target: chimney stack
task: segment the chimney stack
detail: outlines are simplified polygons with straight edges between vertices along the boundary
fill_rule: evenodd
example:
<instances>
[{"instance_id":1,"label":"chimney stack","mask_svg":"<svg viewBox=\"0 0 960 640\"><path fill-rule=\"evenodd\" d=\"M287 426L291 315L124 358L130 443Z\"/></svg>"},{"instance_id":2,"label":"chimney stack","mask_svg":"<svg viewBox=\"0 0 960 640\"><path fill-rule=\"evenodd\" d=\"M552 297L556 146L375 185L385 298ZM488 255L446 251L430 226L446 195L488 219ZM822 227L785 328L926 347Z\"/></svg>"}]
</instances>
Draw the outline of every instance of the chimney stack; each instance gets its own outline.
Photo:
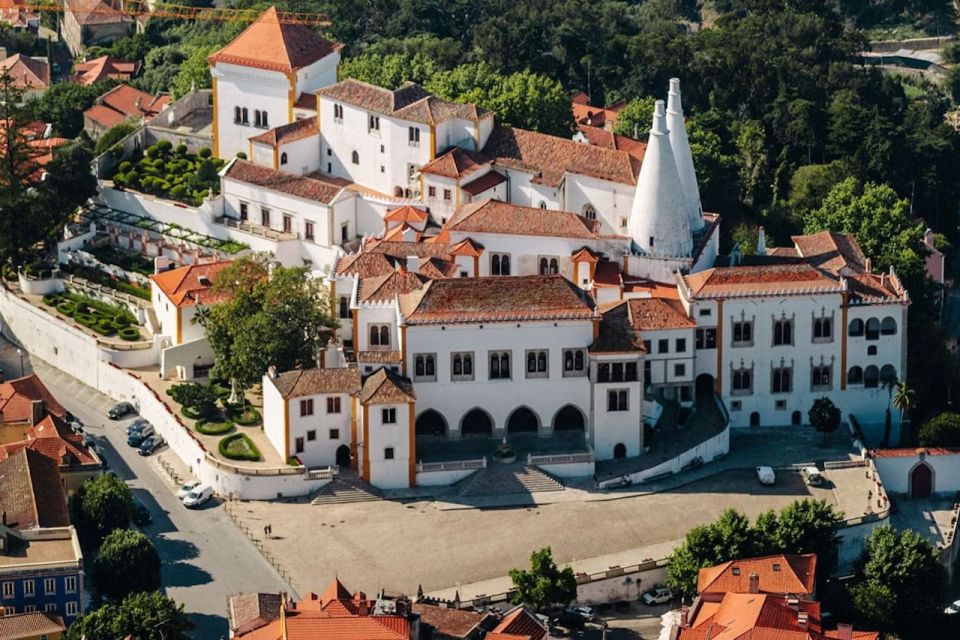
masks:
<instances>
[{"instance_id":1,"label":"chimney stack","mask_svg":"<svg viewBox=\"0 0 960 640\"><path fill-rule=\"evenodd\" d=\"M766 238L764 226L760 226L758 232L758 241L757 246L756 253L761 256L766 255Z\"/></svg>"},{"instance_id":2,"label":"chimney stack","mask_svg":"<svg viewBox=\"0 0 960 640\"><path fill-rule=\"evenodd\" d=\"M45 404L43 400L31 400L31 425L37 425L43 418L45 414Z\"/></svg>"},{"instance_id":3,"label":"chimney stack","mask_svg":"<svg viewBox=\"0 0 960 640\"><path fill-rule=\"evenodd\" d=\"M794 597L787 597L786 602L789 608L795 611L799 611L799 600Z\"/></svg>"},{"instance_id":4,"label":"chimney stack","mask_svg":"<svg viewBox=\"0 0 960 640\"><path fill-rule=\"evenodd\" d=\"M682 197L684 212L687 216L692 231L698 231L704 227L704 222L698 184L690 147L687 135L681 100L680 83L679 78L671 78L669 82L668 100L666 110L666 122L669 129L669 137L682 189Z\"/></svg>"},{"instance_id":5,"label":"chimney stack","mask_svg":"<svg viewBox=\"0 0 960 640\"><path fill-rule=\"evenodd\" d=\"M748 580L749 582L749 593L754 594L759 594L759 576L756 572L749 574Z\"/></svg>"},{"instance_id":6,"label":"chimney stack","mask_svg":"<svg viewBox=\"0 0 960 640\"><path fill-rule=\"evenodd\" d=\"M406 270L411 273L419 273L419 264L420 260L419 256L413 255L406 257Z\"/></svg>"},{"instance_id":7,"label":"chimney stack","mask_svg":"<svg viewBox=\"0 0 960 640\"><path fill-rule=\"evenodd\" d=\"M865 261L865 270L868 274L872 273L872 259L868 257L867 257Z\"/></svg>"},{"instance_id":8,"label":"chimney stack","mask_svg":"<svg viewBox=\"0 0 960 640\"><path fill-rule=\"evenodd\" d=\"M805 629L807 628L808 620L808 613L804 611L799 611L797 617L797 623L800 628Z\"/></svg>"},{"instance_id":9,"label":"chimney stack","mask_svg":"<svg viewBox=\"0 0 960 640\"><path fill-rule=\"evenodd\" d=\"M836 636L839 640L852 640L853 634L853 625L845 623L837 623Z\"/></svg>"}]
</instances>

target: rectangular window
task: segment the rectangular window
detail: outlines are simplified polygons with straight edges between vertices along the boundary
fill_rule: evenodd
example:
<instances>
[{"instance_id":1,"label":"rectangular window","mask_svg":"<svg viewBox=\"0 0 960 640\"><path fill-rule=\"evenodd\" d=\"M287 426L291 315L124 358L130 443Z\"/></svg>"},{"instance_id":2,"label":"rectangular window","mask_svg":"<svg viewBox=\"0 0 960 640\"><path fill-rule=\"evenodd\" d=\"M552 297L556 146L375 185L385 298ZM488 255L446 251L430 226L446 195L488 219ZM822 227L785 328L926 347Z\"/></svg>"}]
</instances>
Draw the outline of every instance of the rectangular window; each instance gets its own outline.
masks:
<instances>
[{"instance_id":1,"label":"rectangular window","mask_svg":"<svg viewBox=\"0 0 960 640\"><path fill-rule=\"evenodd\" d=\"M792 367L786 366L772 369L771 393L790 393L792 390Z\"/></svg>"},{"instance_id":2,"label":"rectangular window","mask_svg":"<svg viewBox=\"0 0 960 640\"><path fill-rule=\"evenodd\" d=\"M473 365L473 352L457 352L451 354L451 381L472 381L474 378Z\"/></svg>"},{"instance_id":3,"label":"rectangular window","mask_svg":"<svg viewBox=\"0 0 960 640\"><path fill-rule=\"evenodd\" d=\"M326 411L327 414L341 414L341 398L337 397L331 397L326 399L327 410Z\"/></svg>"},{"instance_id":4,"label":"rectangular window","mask_svg":"<svg viewBox=\"0 0 960 640\"><path fill-rule=\"evenodd\" d=\"M637 381L638 377L638 366L636 362L619 362L607 363L598 363L597 372L597 381L602 383L611 382Z\"/></svg>"},{"instance_id":5,"label":"rectangular window","mask_svg":"<svg viewBox=\"0 0 960 640\"><path fill-rule=\"evenodd\" d=\"M816 343L825 343L832 342L833 338L832 329L832 317L824 317L820 318L814 318L812 330L812 341Z\"/></svg>"},{"instance_id":6,"label":"rectangular window","mask_svg":"<svg viewBox=\"0 0 960 640\"><path fill-rule=\"evenodd\" d=\"M414 380L419 381L436 381L436 354L414 354Z\"/></svg>"},{"instance_id":7,"label":"rectangular window","mask_svg":"<svg viewBox=\"0 0 960 640\"><path fill-rule=\"evenodd\" d=\"M64 582L65 593L77 593L77 578L74 576L66 576Z\"/></svg>"},{"instance_id":8,"label":"rectangular window","mask_svg":"<svg viewBox=\"0 0 960 640\"><path fill-rule=\"evenodd\" d=\"M16 607L9 605L5 605L4 608L4 615L9 616L11 616L16 614Z\"/></svg>"},{"instance_id":9,"label":"rectangular window","mask_svg":"<svg viewBox=\"0 0 960 640\"><path fill-rule=\"evenodd\" d=\"M831 365L818 365L812 367L811 374L811 388L815 391L831 390Z\"/></svg>"},{"instance_id":10,"label":"rectangular window","mask_svg":"<svg viewBox=\"0 0 960 640\"><path fill-rule=\"evenodd\" d=\"M78 603L75 601L70 601L66 603L66 607L65 612L67 616L74 616L78 615L79 611Z\"/></svg>"},{"instance_id":11,"label":"rectangular window","mask_svg":"<svg viewBox=\"0 0 960 640\"><path fill-rule=\"evenodd\" d=\"M316 439L316 430L309 430L306 435L307 439L307 441L315 441Z\"/></svg>"},{"instance_id":12,"label":"rectangular window","mask_svg":"<svg viewBox=\"0 0 960 640\"><path fill-rule=\"evenodd\" d=\"M334 104L334 121L338 123L342 123L343 119L343 106L339 104Z\"/></svg>"},{"instance_id":13,"label":"rectangular window","mask_svg":"<svg viewBox=\"0 0 960 640\"><path fill-rule=\"evenodd\" d=\"M284 214L283 217L283 232L287 234L292 233L292 216Z\"/></svg>"},{"instance_id":14,"label":"rectangular window","mask_svg":"<svg viewBox=\"0 0 960 640\"><path fill-rule=\"evenodd\" d=\"M432 186L428 186L428 195L431 199L436 197L436 187Z\"/></svg>"},{"instance_id":15,"label":"rectangular window","mask_svg":"<svg viewBox=\"0 0 960 640\"><path fill-rule=\"evenodd\" d=\"M698 315L701 317L707 317L711 316L711 312L712 313L710 308L702 308L698 310Z\"/></svg>"},{"instance_id":16,"label":"rectangular window","mask_svg":"<svg viewBox=\"0 0 960 640\"><path fill-rule=\"evenodd\" d=\"M491 265L490 274L496 276L500 275L507 276L511 274L510 265L510 258L509 254L495 253L491 253L490 259L491 261Z\"/></svg>"},{"instance_id":17,"label":"rectangular window","mask_svg":"<svg viewBox=\"0 0 960 640\"><path fill-rule=\"evenodd\" d=\"M696 342L695 347L697 350L708 349L716 349L716 344L717 332L716 328L697 328L695 336Z\"/></svg>"},{"instance_id":18,"label":"rectangular window","mask_svg":"<svg viewBox=\"0 0 960 640\"><path fill-rule=\"evenodd\" d=\"M44 595L56 595L56 580L53 578L45 578L44 581Z\"/></svg>"},{"instance_id":19,"label":"rectangular window","mask_svg":"<svg viewBox=\"0 0 960 640\"><path fill-rule=\"evenodd\" d=\"M418 146L420 141L420 129L417 127L408 127L408 141L411 146Z\"/></svg>"},{"instance_id":20,"label":"rectangular window","mask_svg":"<svg viewBox=\"0 0 960 640\"><path fill-rule=\"evenodd\" d=\"M313 399L300 399L300 415L301 417L313 415L314 411Z\"/></svg>"},{"instance_id":21,"label":"rectangular window","mask_svg":"<svg viewBox=\"0 0 960 640\"><path fill-rule=\"evenodd\" d=\"M676 338L675 341L675 351L678 353L686 353L686 338Z\"/></svg>"},{"instance_id":22,"label":"rectangular window","mask_svg":"<svg viewBox=\"0 0 960 640\"><path fill-rule=\"evenodd\" d=\"M644 340L643 343L644 347L644 351L649 354L652 354L652 344L650 340Z\"/></svg>"},{"instance_id":23,"label":"rectangular window","mask_svg":"<svg viewBox=\"0 0 960 640\"><path fill-rule=\"evenodd\" d=\"M375 324L369 326L369 342L370 348L389 348L391 343L390 336L390 326L383 324Z\"/></svg>"},{"instance_id":24,"label":"rectangular window","mask_svg":"<svg viewBox=\"0 0 960 640\"><path fill-rule=\"evenodd\" d=\"M241 221L247 221L249 216L248 209L248 203L242 201L239 205L239 213Z\"/></svg>"},{"instance_id":25,"label":"rectangular window","mask_svg":"<svg viewBox=\"0 0 960 640\"><path fill-rule=\"evenodd\" d=\"M675 363L674 366L674 377L684 377L686 374L685 363Z\"/></svg>"},{"instance_id":26,"label":"rectangular window","mask_svg":"<svg viewBox=\"0 0 960 640\"><path fill-rule=\"evenodd\" d=\"M669 339L659 339L658 342L658 353L662 354L665 353L669 353Z\"/></svg>"},{"instance_id":27,"label":"rectangular window","mask_svg":"<svg viewBox=\"0 0 960 640\"><path fill-rule=\"evenodd\" d=\"M382 408L382 424L396 424L396 408Z\"/></svg>"},{"instance_id":28,"label":"rectangular window","mask_svg":"<svg viewBox=\"0 0 960 640\"><path fill-rule=\"evenodd\" d=\"M742 402L740 401L731 401L731 411L740 411L742 408Z\"/></svg>"},{"instance_id":29,"label":"rectangular window","mask_svg":"<svg viewBox=\"0 0 960 640\"><path fill-rule=\"evenodd\" d=\"M271 212L269 208L261 207L261 225L265 227L270 227L271 221Z\"/></svg>"},{"instance_id":30,"label":"rectangular window","mask_svg":"<svg viewBox=\"0 0 960 640\"><path fill-rule=\"evenodd\" d=\"M54 603L49 603L45 605L44 610L47 612L52 613L56 612L58 606Z\"/></svg>"},{"instance_id":31,"label":"rectangular window","mask_svg":"<svg viewBox=\"0 0 960 640\"><path fill-rule=\"evenodd\" d=\"M651 385L651 361L644 359L644 387L645 389Z\"/></svg>"},{"instance_id":32,"label":"rectangular window","mask_svg":"<svg viewBox=\"0 0 960 640\"><path fill-rule=\"evenodd\" d=\"M339 429L329 429L328 435L330 440L339 440L340 436L340 432Z\"/></svg>"},{"instance_id":33,"label":"rectangular window","mask_svg":"<svg viewBox=\"0 0 960 640\"><path fill-rule=\"evenodd\" d=\"M36 611L36 606L34 605L25 605L24 608L24 613L31 613ZM42 636L42 638L46 638L46 636Z\"/></svg>"},{"instance_id":34,"label":"rectangular window","mask_svg":"<svg viewBox=\"0 0 960 640\"><path fill-rule=\"evenodd\" d=\"M786 400L777 400L775 403L775 410L786 410L787 406Z\"/></svg>"},{"instance_id":35,"label":"rectangular window","mask_svg":"<svg viewBox=\"0 0 960 640\"><path fill-rule=\"evenodd\" d=\"M393 447L388 447L384 449L384 459L386 460L390 460L394 459L394 455L395 455Z\"/></svg>"},{"instance_id":36,"label":"rectangular window","mask_svg":"<svg viewBox=\"0 0 960 640\"><path fill-rule=\"evenodd\" d=\"M616 390L612 389L608 391L608 397L607 412L613 412L628 411L628 400L629 394L628 390Z\"/></svg>"},{"instance_id":37,"label":"rectangular window","mask_svg":"<svg viewBox=\"0 0 960 640\"><path fill-rule=\"evenodd\" d=\"M586 356L585 349L576 348L574 349L563 349L563 373L564 377L582 376L586 374Z\"/></svg>"},{"instance_id":38,"label":"rectangular window","mask_svg":"<svg viewBox=\"0 0 960 640\"><path fill-rule=\"evenodd\" d=\"M312 241L315 239L314 222L305 222L304 234L306 240Z\"/></svg>"},{"instance_id":39,"label":"rectangular window","mask_svg":"<svg viewBox=\"0 0 960 640\"><path fill-rule=\"evenodd\" d=\"M494 380L498 379L507 380L511 378L511 355L510 351L491 351L489 354L489 379Z\"/></svg>"},{"instance_id":40,"label":"rectangular window","mask_svg":"<svg viewBox=\"0 0 960 640\"><path fill-rule=\"evenodd\" d=\"M450 201L452 198L452 191L449 189L444 189L443 192L443 199L446 201Z\"/></svg>"},{"instance_id":41,"label":"rectangular window","mask_svg":"<svg viewBox=\"0 0 960 640\"><path fill-rule=\"evenodd\" d=\"M305 448L304 437L297 437L295 440L295 453L298 454L303 453Z\"/></svg>"},{"instance_id":42,"label":"rectangular window","mask_svg":"<svg viewBox=\"0 0 960 640\"><path fill-rule=\"evenodd\" d=\"M548 364L548 350L528 350L525 355L526 359L526 378L545 378L549 377Z\"/></svg>"},{"instance_id":43,"label":"rectangular window","mask_svg":"<svg viewBox=\"0 0 960 640\"><path fill-rule=\"evenodd\" d=\"M27 597L31 597L35 595L35 580L30 579L22 582L23 590L23 595Z\"/></svg>"},{"instance_id":44,"label":"rectangular window","mask_svg":"<svg viewBox=\"0 0 960 640\"><path fill-rule=\"evenodd\" d=\"M780 346L793 345L793 321L786 319L774 320L773 327L773 346Z\"/></svg>"},{"instance_id":45,"label":"rectangular window","mask_svg":"<svg viewBox=\"0 0 960 640\"><path fill-rule=\"evenodd\" d=\"M744 368L732 370L731 385L731 391L733 395L750 395L752 392L752 386L753 374L752 369Z\"/></svg>"},{"instance_id":46,"label":"rectangular window","mask_svg":"<svg viewBox=\"0 0 960 640\"><path fill-rule=\"evenodd\" d=\"M373 132L379 132L380 128L380 123L379 116L373 115L369 115L368 120L368 131L372 133Z\"/></svg>"},{"instance_id":47,"label":"rectangular window","mask_svg":"<svg viewBox=\"0 0 960 640\"><path fill-rule=\"evenodd\" d=\"M738 321L733 323L733 333L732 346L737 347L752 346L753 342L752 321Z\"/></svg>"}]
</instances>

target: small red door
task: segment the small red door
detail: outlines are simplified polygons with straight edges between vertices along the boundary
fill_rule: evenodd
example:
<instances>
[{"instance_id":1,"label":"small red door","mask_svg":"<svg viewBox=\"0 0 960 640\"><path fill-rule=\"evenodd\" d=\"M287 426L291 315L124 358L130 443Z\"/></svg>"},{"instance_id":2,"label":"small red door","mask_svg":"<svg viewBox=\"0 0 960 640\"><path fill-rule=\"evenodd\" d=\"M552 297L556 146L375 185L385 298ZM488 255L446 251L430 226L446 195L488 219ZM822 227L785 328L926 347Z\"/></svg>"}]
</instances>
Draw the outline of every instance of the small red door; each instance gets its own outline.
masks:
<instances>
[{"instance_id":1,"label":"small red door","mask_svg":"<svg viewBox=\"0 0 960 640\"><path fill-rule=\"evenodd\" d=\"M930 497L932 493L932 469L925 463L920 463L915 467L911 473L911 497L916 498L923 498Z\"/></svg>"}]
</instances>

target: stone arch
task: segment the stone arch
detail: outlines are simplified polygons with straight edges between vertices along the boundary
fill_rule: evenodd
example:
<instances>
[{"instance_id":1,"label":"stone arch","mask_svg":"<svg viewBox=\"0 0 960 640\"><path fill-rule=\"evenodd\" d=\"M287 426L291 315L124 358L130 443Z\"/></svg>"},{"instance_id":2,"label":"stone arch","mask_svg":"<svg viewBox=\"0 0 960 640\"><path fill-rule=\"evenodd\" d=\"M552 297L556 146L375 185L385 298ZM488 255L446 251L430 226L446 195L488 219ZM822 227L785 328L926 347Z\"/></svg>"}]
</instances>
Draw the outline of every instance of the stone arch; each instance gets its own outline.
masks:
<instances>
[{"instance_id":1,"label":"stone arch","mask_svg":"<svg viewBox=\"0 0 960 640\"><path fill-rule=\"evenodd\" d=\"M417 436L445 436L447 432L447 422L443 415L433 409L428 409L420 414L416 420L415 431Z\"/></svg>"},{"instance_id":2,"label":"stone arch","mask_svg":"<svg viewBox=\"0 0 960 640\"><path fill-rule=\"evenodd\" d=\"M896 383L897 379L897 372L895 367L890 364L886 364L881 367L879 375L881 385L891 385Z\"/></svg>"},{"instance_id":3,"label":"stone arch","mask_svg":"<svg viewBox=\"0 0 960 640\"><path fill-rule=\"evenodd\" d=\"M750 415L749 419L751 427L760 427L760 416L759 412L753 411Z\"/></svg>"},{"instance_id":4,"label":"stone arch","mask_svg":"<svg viewBox=\"0 0 960 640\"><path fill-rule=\"evenodd\" d=\"M582 411L576 405L568 404L559 409L554 416L552 423L554 431L584 431L586 426L586 419Z\"/></svg>"},{"instance_id":5,"label":"stone arch","mask_svg":"<svg viewBox=\"0 0 960 640\"><path fill-rule=\"evenodd\" d=\"M848 335L854 337L863 336L864 332L864 321L858 318L854 318L856 319L851 320L848 326Z\"/></svg>"},{"instance_id":6,"label":"stone arch","mask_svg":"<svg viewBox=\"0 0 960 640\"><path fill-rule=\"evenodd\" d=\"M506 425L508 433L535 433L539 430L540 420L536 413L528 407L522 406L515 409L509 416Z\"/></svg>"},{"instance_id":7,"label":"stone arch","mask_svg":"<svg viewBox=\"0 0 960 640\"><path fill-rule=\"evenodd\" d=\"M625 443L617 443L613 450L613 455L614 459L621 459L626 457L627 449Z\"/></svg>"},{"instance_id":8,"label":"stone arch","mask_svg":"<svg viewBox=\"0 0 960 640\"><path fill-rule=\"evenodd\" d=\"M895 335L897 332L897 322L892 316L888 316L883 318L880 325L880 331L881 335Z\"/></svg>"},{"instance_id":9,"label":"stone arch","mask_svg":"<svg viewBox=\"0 0 960 640\"><path fill-rule=\"evenodd\" d=\"M494 422L490 415L482 409L478 408L473 408L465 414L461 420L460 425L461 435L467 436L472 435L487 436L492 435Z\"/></svg>"},{"instance_id":10,"label":"stone arch","mask_svg":"<svg viewBox=\"0 0 960 640\"><path fill-rule=\"evenodd\" d=\"M802 413L799 411L793 411L791 418L791 425L798 426L802 424Z\"/></svg>"},{"instance_id":11,"label":"stone arch","mask_svg":"<svg viewBox=\"0 0 960 640\"><path fill-rule=\"evenodd\" d=\"M349 468L351 465L351 454L350 447L346 445L340 445L336 451L336 463L338 467L345 468Z\"/></svg>"}]
</instances>

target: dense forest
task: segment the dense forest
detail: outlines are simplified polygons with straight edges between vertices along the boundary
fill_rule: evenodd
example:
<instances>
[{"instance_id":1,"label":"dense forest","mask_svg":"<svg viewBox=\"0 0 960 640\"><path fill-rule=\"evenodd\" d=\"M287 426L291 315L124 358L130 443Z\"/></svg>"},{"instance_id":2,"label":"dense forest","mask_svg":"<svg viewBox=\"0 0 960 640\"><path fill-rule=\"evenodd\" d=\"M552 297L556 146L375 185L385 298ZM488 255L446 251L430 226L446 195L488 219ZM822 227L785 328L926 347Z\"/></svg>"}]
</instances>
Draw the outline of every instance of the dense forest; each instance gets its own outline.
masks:
<instances>
[{"instance_id":1,"label":"dense forest","mask_svg":"<svg viewBox=\"0 0 960 640\"><path fill-rule=\"evenodd\" d=\"M369 0L363 3L322 0L279 0L278 8L322 12L331 18L328 36L346 44L341 74L392 87L411 79L448 98L473 101L498 112L500 122L570 136L569 94L588 90L595 105L630 100L625 132L642 134L652 98L664 98L669 77L680 77L705 209L723 214L725 250L736 241L745 253L756 250L757 226L765 226L772 243L787 245L791 234L825 228L854 233L880 269L894 267L908 285L912 296L909 381L918 392L918 415L928 417L941 409L959 381L936 322L935 291L923 276L923 229L931 227L953 263L951 247L958 239L960 134L944 122L960 94L960 72L951 72L943 83L918 75L894 75L856 64L869 38L934 35L956 31L953 3L943 0L469 0ZM210 86L206 57L235 36L244 25L150 20L145 33L115 43L109 51L121 57L145 60L145 72L136 82L145 90L183 93L193 86ZM234 0L234 6L265 8L270 3ZM947 57L960 57L955 45Z\"/></svg>"}]
</instances>

